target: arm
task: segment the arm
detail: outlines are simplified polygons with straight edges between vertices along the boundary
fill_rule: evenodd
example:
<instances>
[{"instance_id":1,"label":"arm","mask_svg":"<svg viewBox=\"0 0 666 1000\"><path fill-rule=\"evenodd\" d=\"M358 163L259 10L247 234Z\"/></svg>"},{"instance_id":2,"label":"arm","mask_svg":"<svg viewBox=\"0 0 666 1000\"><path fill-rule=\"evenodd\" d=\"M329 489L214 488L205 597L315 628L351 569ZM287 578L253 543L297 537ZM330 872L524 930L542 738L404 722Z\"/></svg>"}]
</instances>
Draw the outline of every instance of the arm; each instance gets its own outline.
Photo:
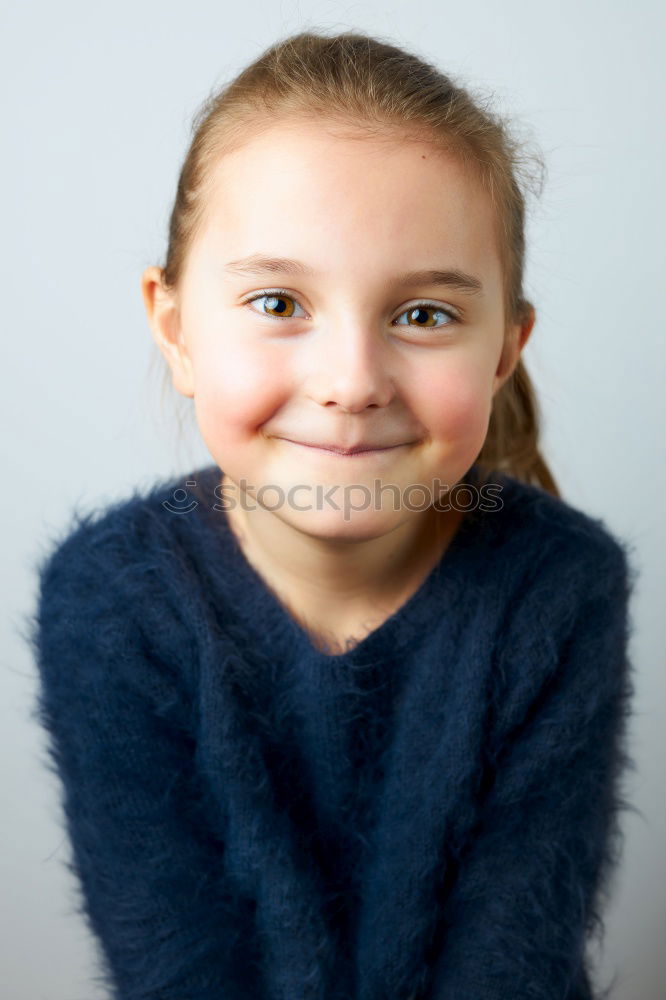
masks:
<instances>
[{"instance_id":1,"label":"arm","mask_svg":"<svg viewBox=\"0 0 666 1000\"><path fill-rule=\"evenodd\" d=\"M484 801L478 828L460 863L459 875L444 908L444 940L437 954L430 1000L591 1000L590 985L584 959L586 933L603 929L601 895L608 896L608 883L620 853L619 808L628 808L619 795L618 781L626 765L635 766L627 753L625 734L633 692L627 655L629 582L626 556L615 546L592 570L590 584L567 639L560 647L556 667L537 694L505 728L496 759L494 781Z\"/></svg>"},{"instance_id":2,"label":"arm","mask_svg":"<svg viewBox=\"0 0 666 1000\"><path fill-rule=\"evenodd\" d=\"M187 695L177 667L178 658L195 656L173 611L165 604L141 603L145 588L127 557L118 556L118 542L83 531L68 540L40 570L39 604L31 638L40 675L36 716L49 735L49 767L59 779L73 862L66 865L78 880L82 898L80 909L101 947L101 979L115 1000L247 1000L248 990L237 985L247 956L241 952L245 902L231 899L224 893L223 844L208 822L196 778L195 745L187 724Z\"/></svg>"}]
</instances>

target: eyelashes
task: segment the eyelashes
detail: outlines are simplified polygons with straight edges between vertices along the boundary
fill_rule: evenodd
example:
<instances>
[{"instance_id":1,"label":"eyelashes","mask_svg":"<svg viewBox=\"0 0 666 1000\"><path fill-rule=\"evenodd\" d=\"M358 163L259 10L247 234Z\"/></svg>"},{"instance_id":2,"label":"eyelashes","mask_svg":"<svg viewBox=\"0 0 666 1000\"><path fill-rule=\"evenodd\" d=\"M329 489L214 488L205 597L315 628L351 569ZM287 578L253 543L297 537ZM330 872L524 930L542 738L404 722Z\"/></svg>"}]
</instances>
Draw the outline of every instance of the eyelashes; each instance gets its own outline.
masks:
<instances>
[{"instance_id":1,"label":"eyelashes","mask_svg":"<svg viewBox=\"0 0 666 1000\"><path fill-rule=\"evenodd\" d=\"M276 301L279 299L288 299L295 303L296 299L284 290L280 289L274 289L272 290L266 290L251 297L245 300L245 304L249 304L262 299L272 299ZM293 313L275 317L268 318L293 318ZM268 314L262 312L261 315L267 316Z\"/></svg>"},{"instance_id":2,"label":"eyelashes","mask_svg":"<svg viewBox=\"0 0 666 1000\"><path fill-rule=\"evenodd\" d=\"M444 329L460 321L458 314L449 308L428 300L415 302L407 307L393 322L400 326L405 326L415 329ZM296 298L284 289L277 288L264 290L243 301L246 306L263 299L272 300L277 303L280 299L288 300L298 305ZM397 320L408 314L412 317L417 314L429 312L438 313L448 318L449 322L442 325L434 323L398 323ZM286 310L275 316L260 310L252 309L259 314L267 318L281 319L304 318ZM269 308L278 309L277 304Z\"/></svg>"},{"instance_id":3,"label":"eyelashes","mask_svg":"<svg viewBox=\"0 0 666 1000\"><path fill-rule=\"evenodd\" d=\"M410 306L399 315L402 316L417 313L432 311L448 317L450 322L443 325L447 327L458 321L458 316L449 309L438 304L426 302L420 302ZM424 324L418 323L413 327L417 329L422 328L432 328L441 329L442 327L431 324ZM412 326L408 323L397 325Z\"/></svg>"}]
</instances>

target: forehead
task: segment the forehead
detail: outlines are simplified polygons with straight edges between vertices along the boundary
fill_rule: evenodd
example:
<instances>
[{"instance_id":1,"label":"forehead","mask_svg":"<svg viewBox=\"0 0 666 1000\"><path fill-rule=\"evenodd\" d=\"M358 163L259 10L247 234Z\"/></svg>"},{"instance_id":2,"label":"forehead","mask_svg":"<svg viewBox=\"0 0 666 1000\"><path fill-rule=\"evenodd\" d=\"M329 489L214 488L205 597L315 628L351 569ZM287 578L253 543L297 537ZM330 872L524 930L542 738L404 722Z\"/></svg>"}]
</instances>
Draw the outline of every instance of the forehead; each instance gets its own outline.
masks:
<instances>
[{"instance_id":1,"label":"forehead","mask_svg":"<svg viewBox=\"0 0 666 1000\"><path fill-rule=\"evenodd\" d=\"M500 278L492 203L474 175L454 156L421 139L402 136L372 138L301 122L276 124L220 158L213 169L201 239L207 248L233 257L256 252L266 252L299 258L330 274L343 267L363 266L365 274L372 265L411 268L415 262L435 261L483 271L486 279Z\"/></svg>"}]
</instances>

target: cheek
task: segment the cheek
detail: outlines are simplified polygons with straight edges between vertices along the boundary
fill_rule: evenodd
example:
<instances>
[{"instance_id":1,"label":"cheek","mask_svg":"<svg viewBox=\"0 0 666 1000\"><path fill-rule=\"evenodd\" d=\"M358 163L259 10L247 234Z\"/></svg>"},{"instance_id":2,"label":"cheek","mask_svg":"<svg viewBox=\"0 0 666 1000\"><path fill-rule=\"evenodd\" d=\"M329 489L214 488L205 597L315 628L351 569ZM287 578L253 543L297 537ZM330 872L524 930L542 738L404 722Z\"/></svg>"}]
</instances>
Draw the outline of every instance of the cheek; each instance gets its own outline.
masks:
<instances>
[{"instance_id":1,"label":"cheek","mask_svg":"<svg viewBox=\"0 0 666 1000\"><path fill-rule=\"evenodd\" d=\"M200 357L195 376L195 394L194 401L198 421L202 429L216 428L216 434L235 440L244 439L256 433L257 428L267 421L288 397L289 381L285 368L266 345L231 346L226 342L219 350Z\"/></svg>"},{"instance_id":2,"label":"cheek","mask_svg":"<svg viewBox=\"0 0 666 1000\"><path fill-rule=\"evenodd\" d=\"M478 441L480 448L486 436L492 401L492 397L485 372L478 366L463 363L457 364L451 363L443 370L432 369L421 381L419 389L419 413L432 438L454 443L468 442L473 445Z\"/></svg>"}]
</instances>

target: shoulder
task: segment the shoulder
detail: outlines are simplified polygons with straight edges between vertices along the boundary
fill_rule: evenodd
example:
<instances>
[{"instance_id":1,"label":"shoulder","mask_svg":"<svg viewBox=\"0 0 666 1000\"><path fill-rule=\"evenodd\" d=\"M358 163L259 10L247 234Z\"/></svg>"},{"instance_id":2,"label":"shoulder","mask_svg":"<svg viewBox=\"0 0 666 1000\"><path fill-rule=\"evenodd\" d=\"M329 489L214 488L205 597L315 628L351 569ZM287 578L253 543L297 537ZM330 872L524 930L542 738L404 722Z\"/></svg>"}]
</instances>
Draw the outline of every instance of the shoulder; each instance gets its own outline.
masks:
<instances>
[{"instance_id":1,"label":"shoulder","mask_svg":"<svg viewBox=\"0 0 666 1000\"><path fill-rule=\"evenodd\" d=\"M154 651L183 650L188 643L185 604L177 586L183 575L178 568L180 556L174 537L175 518L167 516L162 502L173 496L188 476L165 477L144 487L136 487L128 494L116 500L84 509L78 505L72 510L66 523L42 543L33 565L37 579L36 612L28 621L28 641L39 647L49 640L70 644L100 643L133 644L147 636Z\"/></svg>"},{"instance_id":2,"label":"shoulder","mask_svg":"<svg viewBox=\"0 0 666 1000\"><path fill-rule=\"evenodd\" d=\"M112 700L115 690L124 697L166 697L175 711L186 703L196 671L191 616L179 582L177 546L173 544L173 519L159 516L161 500L172 495L186 477L168 477L94 509L74 509L65 525L44 544L36 562L37 598L19 627L38 667L42 688L54 697L77 698L80 692L94 689Z\"/></svg>"},{"instance_id":3,"label":"shoulder","mask_svg":"<svg viewBox=\"0 0 666 1000\"><path fill-rule=\"evenodd\" d=\"M74 508L65 524L43 546L37 561L37 599L20 626L37 668L38 685L33 709L38 719L55 732L87 725L87 714L103 710L101 719L121 726L134 706L178 721L189 702L192 649L188 621L162 580L170 548L155 529L154 504L171 480L134 490L129 495L91 509Z\"/></svg>"},{"instance_id":4,"label":"shoulder","mask_svg":"<svg viewBox=\"0 0 666 1000\"><path fill-rule=\"evenodd\" d=\"M504 566L497 605L501 611L501 628L493 653L495 666L493 703L497 705L500 734L516 719L522 720L553 683L562 685L562 690L574 690L577 671L590 690L603 690L621 681L624 673L624 652L631 629L630 598L637 574L633 545L610 529L605 520L541 489L506 476L495 476L494 482L503 488L493 493L501 498L503 506L489 515L495 540L493 556ZM563 699L563 706L572 706L574 701Z\"/></svg>"},{"instance_id":5,"label":"shoulder","mask_svg":"<svg viewBox=\"0 0 666 1000\"><path fill-rule=\"evenodd\" d=\"M496 553L517 569L535 585L541 584L544 596L557 600L563 588L570 595L581 597L598 587L620 582L631 590L637 575L634 544L615 533L602 517L591 514L533 484L525 483L505 474L496 474L480 489L479 502L483 517L489 520Z\"/></svg>"},{"instance_id":6,"label":"shoulder","mask_svg":"<svg viewBox=\"0 0 666 1000\"><path fill-rule=\"evenodd\" d=\"M164 544L176 519L163 516L169 510L178 510L181 489L185 494L185 484L197 477L198 471L187 475L164 477L146 486L137 486L129 493L113 501L100 503L86 509L76 505L71 511L67 521L43 543L36 561L37 574L41 585L65 583L65 579L87 581L94 579L119 584L123 579L153 572L158 573L169 554L169 546Z\"/></svg>"}]
</instances>

